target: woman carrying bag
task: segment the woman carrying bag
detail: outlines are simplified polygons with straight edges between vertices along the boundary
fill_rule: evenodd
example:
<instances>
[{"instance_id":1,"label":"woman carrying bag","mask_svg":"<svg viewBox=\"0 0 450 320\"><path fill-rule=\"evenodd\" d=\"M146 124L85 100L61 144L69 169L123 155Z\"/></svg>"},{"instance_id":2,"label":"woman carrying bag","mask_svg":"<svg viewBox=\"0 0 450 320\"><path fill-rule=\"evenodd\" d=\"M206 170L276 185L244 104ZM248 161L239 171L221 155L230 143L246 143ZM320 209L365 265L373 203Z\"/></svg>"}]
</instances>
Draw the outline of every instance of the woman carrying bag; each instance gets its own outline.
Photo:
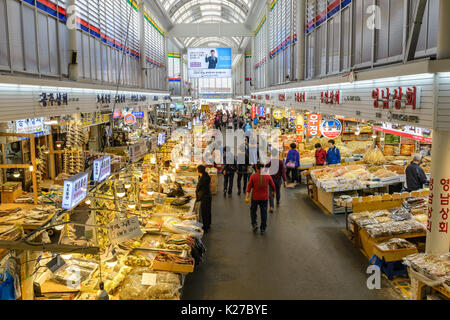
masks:
<instances>
[{"instance_id":1,"label":"woman carrying bag","mask_svg":"<svg viewBox=\"0 0 450 320\"><path fill-rule=\"evenodd\" d=\"M300 157L299 153L296 149L297 145L294 143L290 144L291 149L288 153L286 159L287 176L290 180L292 183L299 182L298 175L298 169L300 166Z\"/></svg>"}]
</instances>

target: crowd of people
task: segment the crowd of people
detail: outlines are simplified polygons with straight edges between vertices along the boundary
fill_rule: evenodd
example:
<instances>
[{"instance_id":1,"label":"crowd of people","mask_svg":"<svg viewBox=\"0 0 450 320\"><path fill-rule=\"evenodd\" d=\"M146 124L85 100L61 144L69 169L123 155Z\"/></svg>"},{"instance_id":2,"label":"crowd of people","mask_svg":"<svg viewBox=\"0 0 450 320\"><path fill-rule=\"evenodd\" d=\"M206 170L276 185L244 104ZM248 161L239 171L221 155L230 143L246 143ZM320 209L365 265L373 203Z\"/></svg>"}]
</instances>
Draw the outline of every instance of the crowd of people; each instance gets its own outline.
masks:
<instances>
[{"instance_id":1,"label":"crowd of people","mask_svg":"<svg viewBox=\"0 0 450 320\"><path fill-rule=\"evenodd\" d=\"M234 112L232 113L227 110L223 111L221 110L216 113L214 120L214 125L215 129L220 130L233 129L235 130L242 129L246 132L252 129L254 125L258 125L258 117L252 120L242 115L238 115Z\"/></svg>"}]
</instances>

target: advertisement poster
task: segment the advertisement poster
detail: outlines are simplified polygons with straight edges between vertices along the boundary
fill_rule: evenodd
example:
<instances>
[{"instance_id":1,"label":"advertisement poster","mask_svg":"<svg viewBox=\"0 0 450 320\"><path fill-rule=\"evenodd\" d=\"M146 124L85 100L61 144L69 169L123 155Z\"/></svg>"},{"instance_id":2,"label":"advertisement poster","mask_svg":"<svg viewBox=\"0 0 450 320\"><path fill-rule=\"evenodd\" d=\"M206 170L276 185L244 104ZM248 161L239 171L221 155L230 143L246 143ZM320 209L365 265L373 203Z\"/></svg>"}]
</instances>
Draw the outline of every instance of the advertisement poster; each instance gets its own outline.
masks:
<instances>
[{"instance_id":1,"label":"advertisement poster","mask_svg":"<svg viewBox=\"0 0 450 320\"><path fill-rule=\"evenodd\" d=\"M224 78L231 77L232 53L230 48L188 48L188 76L191 78Z\"/></svg>"},{"instance_id":2,"label":"advertisement poster","mask_svg":"<svg viewBox=\"0 0 450 320\"><path fill-rule=\"evenodd\" d=\"M332 119L334 120L327 121L323 121L321 125L321 131L324 137L331 139L334 139L340 136L342 132L342 126L341 122L337 119Z\"/></svg>"}]
</instances>

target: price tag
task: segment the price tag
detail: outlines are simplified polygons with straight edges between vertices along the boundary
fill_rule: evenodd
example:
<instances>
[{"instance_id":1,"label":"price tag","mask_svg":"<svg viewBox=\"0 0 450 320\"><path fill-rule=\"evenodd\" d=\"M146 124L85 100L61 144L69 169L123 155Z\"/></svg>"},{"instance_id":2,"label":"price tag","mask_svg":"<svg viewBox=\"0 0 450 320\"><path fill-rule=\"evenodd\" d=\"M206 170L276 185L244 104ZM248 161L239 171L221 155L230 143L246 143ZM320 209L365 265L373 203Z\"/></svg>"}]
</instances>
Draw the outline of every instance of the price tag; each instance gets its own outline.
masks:
<instances>
[{"instance_id":1,"label":"price tag","mask_svg":"<svg viewBox=\"0 0 450 320\"><path fill-rule=\"evenodd\" d=\"M151 285L156 285L156 280L157 274L155 273L143 273L142 276L141 284L144 285L148 285L153 286Z\"/></svg>"}]
</instances>

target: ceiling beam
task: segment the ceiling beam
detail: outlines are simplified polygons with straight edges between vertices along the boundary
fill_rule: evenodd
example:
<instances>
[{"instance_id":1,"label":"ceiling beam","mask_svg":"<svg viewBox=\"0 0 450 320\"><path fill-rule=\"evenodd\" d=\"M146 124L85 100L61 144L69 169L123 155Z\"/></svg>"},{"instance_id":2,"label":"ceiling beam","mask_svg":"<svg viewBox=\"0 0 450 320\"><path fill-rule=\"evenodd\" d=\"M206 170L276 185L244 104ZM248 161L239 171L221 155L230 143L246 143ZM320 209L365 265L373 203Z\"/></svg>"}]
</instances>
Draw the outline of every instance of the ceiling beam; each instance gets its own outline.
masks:
<instances>
[{"instance_id":1,"label":"ceiling beam","mask_svg":"<svg viewBox=\"0 0 450 320\"><path fill-rule=\"evenodd\" d=\"M252 36L252 32L244 24L226 23L200 23L196 24L190 23L185 24L183 23L181 24L174 24L172 29L168 31L168 36L171 37L248 37Z\"/></svg>"}]
</instances>

